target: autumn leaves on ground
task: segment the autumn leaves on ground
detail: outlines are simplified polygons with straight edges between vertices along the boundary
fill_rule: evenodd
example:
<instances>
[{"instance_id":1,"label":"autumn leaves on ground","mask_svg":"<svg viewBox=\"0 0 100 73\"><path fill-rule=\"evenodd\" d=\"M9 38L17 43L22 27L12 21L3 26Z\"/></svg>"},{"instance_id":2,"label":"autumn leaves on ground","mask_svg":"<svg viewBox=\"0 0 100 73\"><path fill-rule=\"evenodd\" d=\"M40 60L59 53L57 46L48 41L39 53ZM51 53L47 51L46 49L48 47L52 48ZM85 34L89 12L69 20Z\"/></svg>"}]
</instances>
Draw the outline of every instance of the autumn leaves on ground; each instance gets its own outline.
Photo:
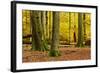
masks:
<instances>
[{"instance_id":1,"label":"autumn leaves on ground","mask_svg":"<svg viewBox=\"0 0 100 73\"><path fill-rule=\"evenodd\" d=\"M24 63L35 62L40 62L57 61L64 61L81 60L86 60L91 59L91 28L90 30L91 24L91 15L90 13L86 13L70 12L65 12L47 11L37 11L27 10L23 10L22 12L23 18L22 16L23 30L23 37L22 56L22 60Z\"/></svg>"},{"instance_id":2,"label":"autumn leaves on ground","mask_svg":"<svg viewBox=\"0 0 100 73\"><path fill-rule=\"evenodd\" d=\"M87 60L91 58L90 49L91 48L59 48L61 55L62 56L54 57L50 57L48 53L50 52L48 51L41 52L39 51L32 51L30 50L28 44L26 48L26 49L23 50L23 62L27 62L25 63L30 62L41 62L54 61L66 61L79 60ZM24 47L26 46L25 44Z\"/></svg>"}]
</instances>

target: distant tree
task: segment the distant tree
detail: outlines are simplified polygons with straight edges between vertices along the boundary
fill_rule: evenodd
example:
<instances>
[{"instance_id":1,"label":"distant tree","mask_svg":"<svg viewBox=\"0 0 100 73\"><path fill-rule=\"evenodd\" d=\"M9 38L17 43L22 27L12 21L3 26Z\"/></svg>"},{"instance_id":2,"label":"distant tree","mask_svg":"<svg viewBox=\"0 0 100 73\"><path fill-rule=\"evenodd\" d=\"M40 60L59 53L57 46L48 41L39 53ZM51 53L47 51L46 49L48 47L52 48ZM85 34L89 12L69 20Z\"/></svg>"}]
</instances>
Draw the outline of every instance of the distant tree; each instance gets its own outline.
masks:
<instances>
[{"instance_id":1,"label":"distant tree","mask_svg":"<svg viewBox=\"0 0 100 73\"><path fill-rule=\"evenodd\" d=\"M73 36L74 38L74 42L76 42L76 26L74 24L74 29L73 27L74 31Z\"/></svg>"},{"instance_id":2,"label":"distant tree","mask_svg":"<svg viewBox=\"0 0 100 73\"><path fill-rule=\"evenodd\" d=\"M52 32L52 39L51 48L49 54L49 55L54 57L55 56L59 56L60 54L58 50L59 44L59 12L53 12L53 19Z\"/></svg>"},{"instance_id":3,"label":"distant tree","mask_svg":"<svg viewBox=\"0 0 100 73\"><path fill-rule=\"evenodd\" d=\"M71 23L71 12L69 12L69 45L70 43L70 35Z\"/></svg>"},{"instance_id":4,"label":"distant tree","mask_svg":"<svg viewBox=\"0 0 100 73\"><path fill-rule=\"evenodd\" d=\"M76 43L76 28L75 17L75 12L74 15L74 29L73 27L74 33L73 32L74 36L73 34L74 39L74 43Z\"/></svg>"},{"instance_id":5,"label":"distant tree","mask_svg":"<svg viewBox=\"0 0 100 73\"><path fill-rule=\"evenodd\" d=\"M47 10L45 14L46 16L46 29L45 27L46 31L46 39L48 39L48 29L49 31L48 24L48 18L49 20L48 16L48 12Z\"/></svg>"},{"instance_id":6,"label":"distant tree","mask_svg":"<svg viewBox=\"0 0 100 73\"><path fill-rule=\"evenodd\" d=\"M52 38L51 34L52 36L52 30L51 32L52 28L52 11L49 11L49 42L51 42L51 36Z\"/></svg>"}]
</instances>

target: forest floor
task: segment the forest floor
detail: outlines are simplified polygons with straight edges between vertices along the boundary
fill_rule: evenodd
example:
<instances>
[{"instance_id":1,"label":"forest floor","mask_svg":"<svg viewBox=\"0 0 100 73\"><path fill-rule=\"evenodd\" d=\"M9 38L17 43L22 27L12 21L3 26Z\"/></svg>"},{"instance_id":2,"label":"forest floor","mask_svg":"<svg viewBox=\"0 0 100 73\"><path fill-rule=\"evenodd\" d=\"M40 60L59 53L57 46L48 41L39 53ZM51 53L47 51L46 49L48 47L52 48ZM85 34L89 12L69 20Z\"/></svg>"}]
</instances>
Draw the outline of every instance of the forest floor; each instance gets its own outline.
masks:
<instances>
[{"instance_id":1,"label":"forest floor","mask_svg":"<svg viewBox=\"0 0 100 73\"><path fill-rule=\"evenodd\" d=\"M23 58L23 62L27 62L25 63L30 62L39 62L54 61L64 61L79 60L86 60L91 59L91 49L89 48L83 48L69 47L65 47L59 48L61 55L62 56L55 57L51 57L47 54L50 52L46 51L45 52L37 51L31 51L30 48L32 46L27 45L26 47L24 44L23 49L23 56L22 54Z\"/></svg>"}]
</instances>

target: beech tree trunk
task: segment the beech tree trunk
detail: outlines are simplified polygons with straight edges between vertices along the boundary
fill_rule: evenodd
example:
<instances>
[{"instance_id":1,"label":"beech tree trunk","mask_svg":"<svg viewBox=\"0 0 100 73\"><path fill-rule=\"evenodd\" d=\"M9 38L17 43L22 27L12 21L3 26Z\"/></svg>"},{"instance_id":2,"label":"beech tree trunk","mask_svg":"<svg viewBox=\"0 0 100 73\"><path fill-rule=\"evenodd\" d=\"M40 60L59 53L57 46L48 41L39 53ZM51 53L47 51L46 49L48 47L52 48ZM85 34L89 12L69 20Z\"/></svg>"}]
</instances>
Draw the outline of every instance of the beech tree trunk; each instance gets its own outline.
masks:
<instances>
[{"instance_id":1,"label":"beech tree trunk","mask_svg":"<svg viewBox=\"0 0 100 73\"><path fill-rule=\"evenodd\" d=\"M82 13L78 13L78 41L77 45L78 47L82 47L83 45L83 37L82 28L83 30L82 23Z\"/></svg>"},{"instance_id":2,"label":"beech tree trunk","mask_svg":"<svg viewBox=\"0 0 100 73\"><path fill-rule=\"evenodd\" d=\"M60 54L58 50L59 44L59 12L53 12L53 19L52 32L52 41L51 45L50 56L59 56Z\"/></svg>"}]
</instances>

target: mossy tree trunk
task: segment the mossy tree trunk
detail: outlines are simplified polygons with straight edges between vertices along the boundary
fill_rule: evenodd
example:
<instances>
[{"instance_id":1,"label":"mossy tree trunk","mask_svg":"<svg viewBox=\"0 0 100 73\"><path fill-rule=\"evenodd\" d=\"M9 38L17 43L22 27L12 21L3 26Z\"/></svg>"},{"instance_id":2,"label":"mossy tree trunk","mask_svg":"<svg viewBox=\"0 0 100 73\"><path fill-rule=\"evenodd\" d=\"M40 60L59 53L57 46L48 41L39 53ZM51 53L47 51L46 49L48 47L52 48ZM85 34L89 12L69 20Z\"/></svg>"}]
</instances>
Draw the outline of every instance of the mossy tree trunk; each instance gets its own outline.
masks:
<instances>
[{"instance_id":1,"label":"mossy tree trunk","mask_svg":"<svg viewBox=\"0 0 100 73\"><path fill-rule=\"evenodd\" d=\"M59 22L59 17L60 19L59 14L59 12L53 12L53 19L52 32L52 39L51 48L49 54L51 56L56 57L54 56L59 56L60 54L58 50L59 44L59 25L60 27Z\"/></svg>"},{"instance_id":2,"label":"mossy tree trunk","mask_svg":"<svg viewBox=\"0 0 100 73\"><path fill-rule=\"evenodd\" d=\"M31 18L32 32L32 50L44 51L45 49L44 43L42 39L43 35L42 37L43 33L43 29L41 23L42 25L41 21L42 23L41 18L41 11L31 11Z\"/></svg>"},{"instance_id":3,"label":"mossy tree trunk","mask_svg":"<svg viewBox=\"0 0 100 73\"><path fill-rule=\"evenodd\" d=\"M31 18L32 32L32 49L35 50L41 50L42 44L41 38L41 34L40 23L41 23L40 20L40 15L39 11L31 11Z\"/></svg>"}]
</instances>

